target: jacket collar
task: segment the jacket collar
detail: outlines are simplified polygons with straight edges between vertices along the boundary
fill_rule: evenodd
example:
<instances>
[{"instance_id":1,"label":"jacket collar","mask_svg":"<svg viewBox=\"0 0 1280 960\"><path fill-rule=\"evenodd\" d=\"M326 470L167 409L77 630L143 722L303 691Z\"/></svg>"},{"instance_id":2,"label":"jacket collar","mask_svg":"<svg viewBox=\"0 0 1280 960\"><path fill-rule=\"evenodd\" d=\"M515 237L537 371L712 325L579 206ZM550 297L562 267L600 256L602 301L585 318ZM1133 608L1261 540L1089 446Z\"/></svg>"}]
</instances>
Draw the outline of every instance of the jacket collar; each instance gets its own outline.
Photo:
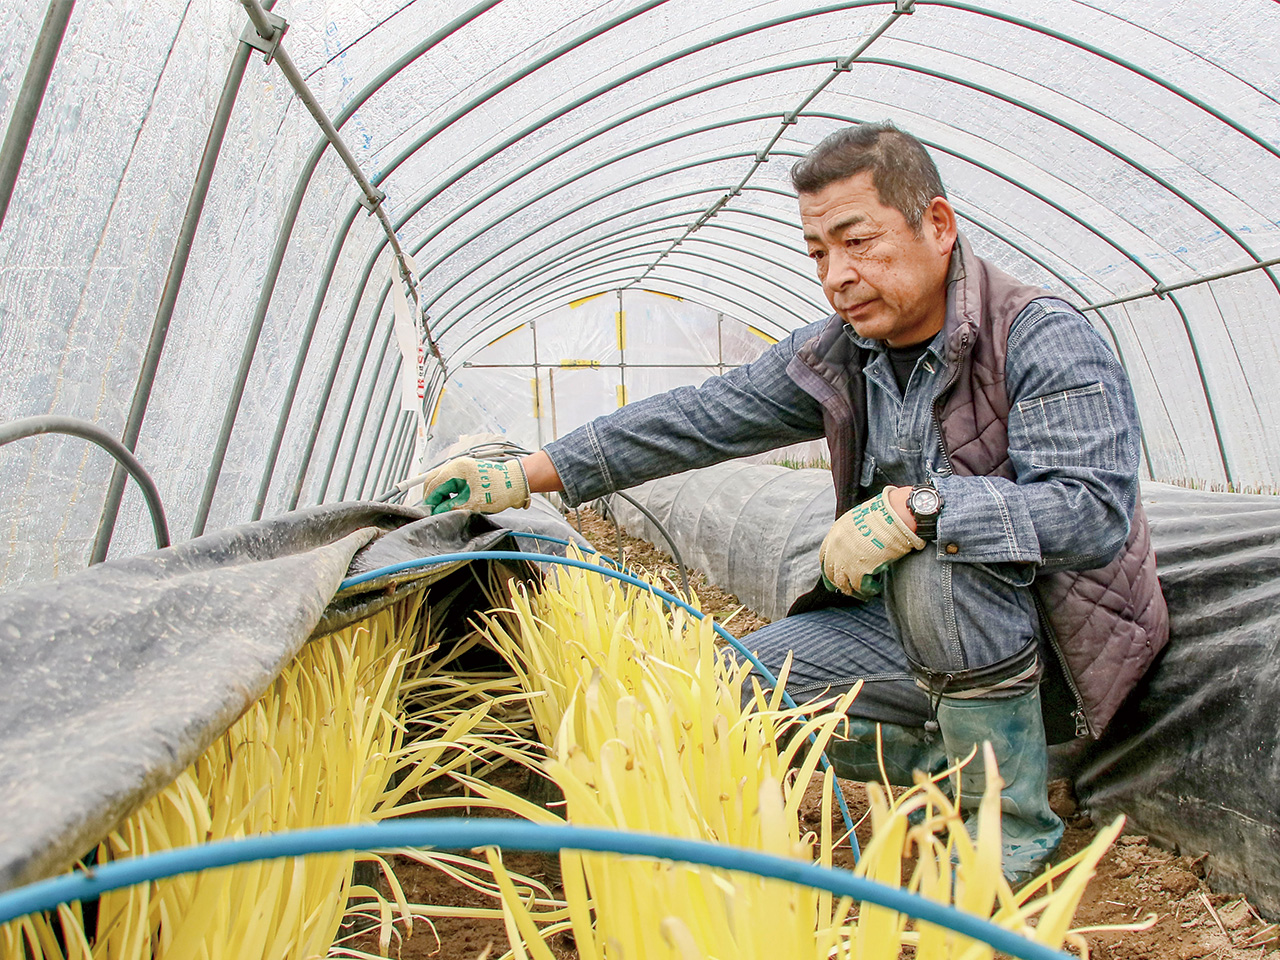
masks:
<instances>
[{"instance_id":1,"label":"jacket collar","mask_svg":"<svg viewBox=\"0 0 1280 960\"><path fill-rule=\"evenodd\" d=\"M947 304L943 330L944 362L951 364L958 362L971 347L976 340L981 327L981 294L976 273L967 268L973 261L974 255L966 237L957 233L957 242L952 252L947 281Z\"/></svg>"}]
</instances>

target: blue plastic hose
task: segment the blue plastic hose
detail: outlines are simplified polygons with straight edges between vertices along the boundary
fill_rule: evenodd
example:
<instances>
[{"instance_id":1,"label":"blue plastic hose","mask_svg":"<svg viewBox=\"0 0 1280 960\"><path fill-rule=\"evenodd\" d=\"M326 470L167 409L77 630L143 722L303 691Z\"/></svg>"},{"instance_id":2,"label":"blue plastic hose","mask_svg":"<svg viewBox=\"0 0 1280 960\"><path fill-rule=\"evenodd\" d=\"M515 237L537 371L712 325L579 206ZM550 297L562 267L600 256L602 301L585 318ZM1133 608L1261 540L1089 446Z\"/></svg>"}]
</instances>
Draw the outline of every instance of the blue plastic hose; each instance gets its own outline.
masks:
<instances>
[{"instance_id":1,"label":"blue plastic hose","mask_svg":"<svg viewBox=\"0 0 1280 960\"><path fill-rule=\"evenodd\" d=\"M387 823L303 830L212 843L108 863L0 894L0 923L66 903L90 900L112 890L182 874L255 861L312 854L404 847L462 850L493 846L508 850L555 852L563 849L636 855L734 870L808 886L884 907L986 943L1002 953L1025 960L1070 960L1068 955L1026 939L987 920L845 871L740 848L652 834L494 819L408 818Z\"/></svg>"},{"instance_id":2,"label":"blue plastic hose","mask_svg":"<svg viewBox=\"0 0 1280 960\"><path fill-rule=\"evenodd\" d=\"M511 536L558 544L566 547L573 546L585 553L592 554L616 569L630 572L619 560L582 543L548 535L522 531L510 530Z\"/></svg>"}]
</instances>

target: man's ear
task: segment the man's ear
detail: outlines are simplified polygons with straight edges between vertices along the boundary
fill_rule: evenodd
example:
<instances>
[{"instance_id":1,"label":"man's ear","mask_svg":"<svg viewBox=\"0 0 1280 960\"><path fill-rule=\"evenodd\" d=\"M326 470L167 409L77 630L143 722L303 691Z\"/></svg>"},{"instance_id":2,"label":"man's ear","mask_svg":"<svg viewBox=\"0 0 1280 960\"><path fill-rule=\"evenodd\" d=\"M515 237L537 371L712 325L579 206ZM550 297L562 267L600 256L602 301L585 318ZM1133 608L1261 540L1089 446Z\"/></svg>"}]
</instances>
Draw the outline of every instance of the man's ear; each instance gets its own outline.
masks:
<instances>
[{"instance_id":1,"label":"man's ear","mask_svg":"<svg viewBox=\"0 0 1280 960\"><path fill-rule=\"evenodd\" d=\"M932 198L922 217L921 227L925 237L934 242L939 253L949 256L957 238L957 222L954 209L946 198L939 196Z\"/></svg>"}]
</instances>

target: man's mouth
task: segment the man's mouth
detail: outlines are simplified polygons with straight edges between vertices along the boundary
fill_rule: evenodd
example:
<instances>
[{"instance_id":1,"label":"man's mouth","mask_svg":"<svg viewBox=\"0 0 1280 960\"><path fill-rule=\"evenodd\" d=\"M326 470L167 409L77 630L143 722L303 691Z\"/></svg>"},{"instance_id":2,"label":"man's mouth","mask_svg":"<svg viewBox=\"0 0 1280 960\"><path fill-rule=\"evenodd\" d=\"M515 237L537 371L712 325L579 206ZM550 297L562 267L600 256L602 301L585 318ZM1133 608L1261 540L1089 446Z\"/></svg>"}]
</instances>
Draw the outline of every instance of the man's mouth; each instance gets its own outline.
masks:
<instances>
[{"instance_id":1,"label":"man's mouth","mask_svg":"<svg viewBox=\"0 0 1280 960\"><path fill-rule=\"evenodd\" d=\"M854 317L865 311L866 308L875 301L864 301L848 305L842 306L841 311L844 315L846 319Z\"/></svg>"}]
</instances>

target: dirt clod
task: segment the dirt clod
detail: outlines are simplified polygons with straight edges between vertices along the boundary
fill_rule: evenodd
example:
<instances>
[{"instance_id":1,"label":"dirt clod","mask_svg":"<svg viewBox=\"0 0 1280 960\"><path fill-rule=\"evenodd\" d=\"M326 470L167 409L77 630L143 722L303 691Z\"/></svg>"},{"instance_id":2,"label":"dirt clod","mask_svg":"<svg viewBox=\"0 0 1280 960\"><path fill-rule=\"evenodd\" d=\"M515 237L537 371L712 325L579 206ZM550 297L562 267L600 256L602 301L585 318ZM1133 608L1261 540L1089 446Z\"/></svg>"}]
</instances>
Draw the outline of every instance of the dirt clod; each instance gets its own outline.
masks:
<instances>
[{"instance_id":1,"label":"dirt clod","mask_svg":"<svg viewBox=\"0 0 1280 960\"><path fill-rule=\"evenodd\" d=\"M1199 887L1199 879L1189 871L1175 867L1169 867L1160 871L1158 883L1159 881L1160 888L1177 898L1181 898Z\"/></svg>"},{"instance_id":2,"label":"dirt clod","mask_svg":"<svg viewBox=\"0 0 1280 960\"><path fill-rule=\"evenodd\" d=\"M1252 915L1247 901L1241 899L1218 909L1219 918L1225 928L1229 930L1237 930L1245 927L1251 923Z\"/></svg>"},{"instance_id":3,"label":"dirt clod","mask_svg":"<svg viewBox=\"0 0 1280 960\"><path fill-rule=\"evenodd\" d=\"M1050 806L1055 813L1064 820L1071 820L1078 816L1079 808L1072 784L1067 778L1052 780L1048 785Z\"/></svg>"}]
</instances>

